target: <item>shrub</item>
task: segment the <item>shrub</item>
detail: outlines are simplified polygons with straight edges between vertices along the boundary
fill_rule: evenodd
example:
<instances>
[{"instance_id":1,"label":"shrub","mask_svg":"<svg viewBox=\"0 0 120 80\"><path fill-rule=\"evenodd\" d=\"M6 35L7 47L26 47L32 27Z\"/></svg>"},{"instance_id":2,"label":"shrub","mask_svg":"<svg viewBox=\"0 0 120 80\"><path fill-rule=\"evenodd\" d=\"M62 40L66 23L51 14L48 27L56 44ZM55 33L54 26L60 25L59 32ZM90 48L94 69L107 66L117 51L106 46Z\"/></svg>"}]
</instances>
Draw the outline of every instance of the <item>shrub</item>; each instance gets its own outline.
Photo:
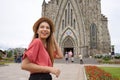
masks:
<instances>
[{"instance_id":1,"label":"shrub","mask_svg":"<svg viewBox=\"0 0 120 80\"><path fill-rule=\"evenodd\" d=\"M106 56L103 56L103 60L106 61L108 61L112 58L108 55L104 55Z\"/></svg>"},{"instance_id":2,"label":"shrub","mask_svg":"<svg viewBox=\"0 0 120 80\"><path fill-rule=\"evenodd\" d=\"M97 59L101 59L102 57L102 55L100 54L96 54L94 57Z\"/></svg>"},{"instance_id":3,"label":"shrub","mask_svg":"<svg viewBox=\"0 0 120 80\"><path fill-rule=\"evenodd\" d=\"M120 55L115 55L114 58L116 59L120 59Z\"/></svg>"}]
</instances>

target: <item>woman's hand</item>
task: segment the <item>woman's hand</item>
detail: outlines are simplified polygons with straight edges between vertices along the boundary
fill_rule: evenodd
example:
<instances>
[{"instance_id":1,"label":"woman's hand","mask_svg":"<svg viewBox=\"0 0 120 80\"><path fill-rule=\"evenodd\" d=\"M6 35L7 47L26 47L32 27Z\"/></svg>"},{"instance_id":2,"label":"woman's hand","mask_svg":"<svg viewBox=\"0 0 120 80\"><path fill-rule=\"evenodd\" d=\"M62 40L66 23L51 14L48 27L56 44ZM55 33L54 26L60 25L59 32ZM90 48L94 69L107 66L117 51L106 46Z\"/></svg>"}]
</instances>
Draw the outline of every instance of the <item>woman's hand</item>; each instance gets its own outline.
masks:
<instances>
[{"instance_id":1,"label":"woman's hand","mask_svg":"<svg viewBox=\"0 0 120 80\"><path fill-rule=\"evenodd\" d=\"M60 70L56 68L52 67L50 72L55 75L57 76L55 77L59 77L60 73Z\"/></svg>"}]
</instances>

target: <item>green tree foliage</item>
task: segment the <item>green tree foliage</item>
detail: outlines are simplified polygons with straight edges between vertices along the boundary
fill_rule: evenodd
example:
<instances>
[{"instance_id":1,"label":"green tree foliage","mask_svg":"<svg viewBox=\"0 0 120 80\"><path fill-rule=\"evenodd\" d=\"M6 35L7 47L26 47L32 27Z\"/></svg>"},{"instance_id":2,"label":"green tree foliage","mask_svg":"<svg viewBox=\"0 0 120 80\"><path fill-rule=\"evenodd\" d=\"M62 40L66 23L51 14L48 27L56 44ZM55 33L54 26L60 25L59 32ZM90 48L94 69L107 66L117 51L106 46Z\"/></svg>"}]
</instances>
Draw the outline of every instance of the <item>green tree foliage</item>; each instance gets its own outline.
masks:
<instances>
[{"instance_id":1,"label":"green tree foliage","mask_svg":"<svg viewBox=\"0 0 120 80\"><path fill-rule=\"evenodd\" d=\"M7 56L8 58L12 57L12 50L11 50L7 52Z\"/></svg>"}]
</instances>

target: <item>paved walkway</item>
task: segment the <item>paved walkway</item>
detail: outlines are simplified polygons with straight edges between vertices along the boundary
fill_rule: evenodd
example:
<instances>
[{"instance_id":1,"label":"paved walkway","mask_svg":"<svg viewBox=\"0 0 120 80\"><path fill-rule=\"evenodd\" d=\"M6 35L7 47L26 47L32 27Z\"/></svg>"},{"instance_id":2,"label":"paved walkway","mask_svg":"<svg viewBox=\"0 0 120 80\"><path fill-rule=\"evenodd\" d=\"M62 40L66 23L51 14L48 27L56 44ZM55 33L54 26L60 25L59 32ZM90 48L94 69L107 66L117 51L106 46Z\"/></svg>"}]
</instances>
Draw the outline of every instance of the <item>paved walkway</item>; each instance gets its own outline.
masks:
<instances>
[{"instance_id":1,"label":"paved walkway","mask_svg":"<svg viewBox=\"0 0 120 80\"><path fill-rule=\"evenodd\" d=\"M58 79L56 78L54 77L56 76L53 76L53 80L85 80L84 77L84 69L83 65L70 63L68 64L55 64L55 67L58 67L61 71L61 73Z\"/></svg>"},{"instance_id":2,"label":"paved walkway","mask_svg":"<svg viewBox=\"0 0 120 80\"><path fill-rule=\"evenodd\" d=\"M85 64L81 65L83 64L70 63L66 64L67 63L56 63L53 65L61 70L61 73L59 77L60 78L56 78L53 74L52 77L53 75L53 80L87 80L85 79L84 70L84 66L87 65L95 65L93 64ZM14 63L4 66L0 66L0 80L28 80L29 74L29 72L22 70L21 69L21 64ZM95 66L101 66L116 67L120 67L120 63L119 65L112 64L114 65L104 64L99 64Z\"/></svg>"},{"instance_id":3,"label":"paved walkway","mask_svg":"<svg viewBox=\"0 0 120 80\"><path fill-rule=\"evenodd\" d=\"M61 73L59 77L57 79L53 74L52 77L53 75L53 80L85 80L84 77L84 69L83 65L71 63L66 64L64 63L56 63L53 65L61 70ZM6 66L0 66L0 80L28 80L29 74L29 72L22 70L21 69L21 64L13 63L11 64L10 64Z\"/></svg>"}]
</instances>

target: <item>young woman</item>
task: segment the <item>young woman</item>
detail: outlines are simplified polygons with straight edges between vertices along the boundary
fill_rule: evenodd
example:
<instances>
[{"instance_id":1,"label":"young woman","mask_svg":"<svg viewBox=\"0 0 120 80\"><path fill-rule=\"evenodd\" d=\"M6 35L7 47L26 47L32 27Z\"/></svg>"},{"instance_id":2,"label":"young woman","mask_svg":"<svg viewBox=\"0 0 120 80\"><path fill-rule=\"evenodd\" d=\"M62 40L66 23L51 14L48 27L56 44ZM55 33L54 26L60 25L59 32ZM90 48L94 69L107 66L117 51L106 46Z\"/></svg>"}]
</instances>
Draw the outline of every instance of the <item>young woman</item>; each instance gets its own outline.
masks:
<instances>
[{"instance_id":1,"label":"young woman","mask_svg":"<svg viewBox=\"0 0 120 80\"><path fill-rule=\"evenodd\" d=\"M61 59L59 58L63 58L63 54L62 54L61 50L58 45L53 34L54 32L54 27L53 23L50 19L43 17L41 18L34 24L33 29L34 34L33 39L30 44L28 48L25 52L23 56L22 65L21 63L21 68L24 70L26 70L30 72L30 75L29 80L52 80L52 78L50 74L51 73L55 75L57 76L55 77L58 77L60 73L60 70L54 67L53 66L54 58Z\"/></svg>"}]
</instances>

